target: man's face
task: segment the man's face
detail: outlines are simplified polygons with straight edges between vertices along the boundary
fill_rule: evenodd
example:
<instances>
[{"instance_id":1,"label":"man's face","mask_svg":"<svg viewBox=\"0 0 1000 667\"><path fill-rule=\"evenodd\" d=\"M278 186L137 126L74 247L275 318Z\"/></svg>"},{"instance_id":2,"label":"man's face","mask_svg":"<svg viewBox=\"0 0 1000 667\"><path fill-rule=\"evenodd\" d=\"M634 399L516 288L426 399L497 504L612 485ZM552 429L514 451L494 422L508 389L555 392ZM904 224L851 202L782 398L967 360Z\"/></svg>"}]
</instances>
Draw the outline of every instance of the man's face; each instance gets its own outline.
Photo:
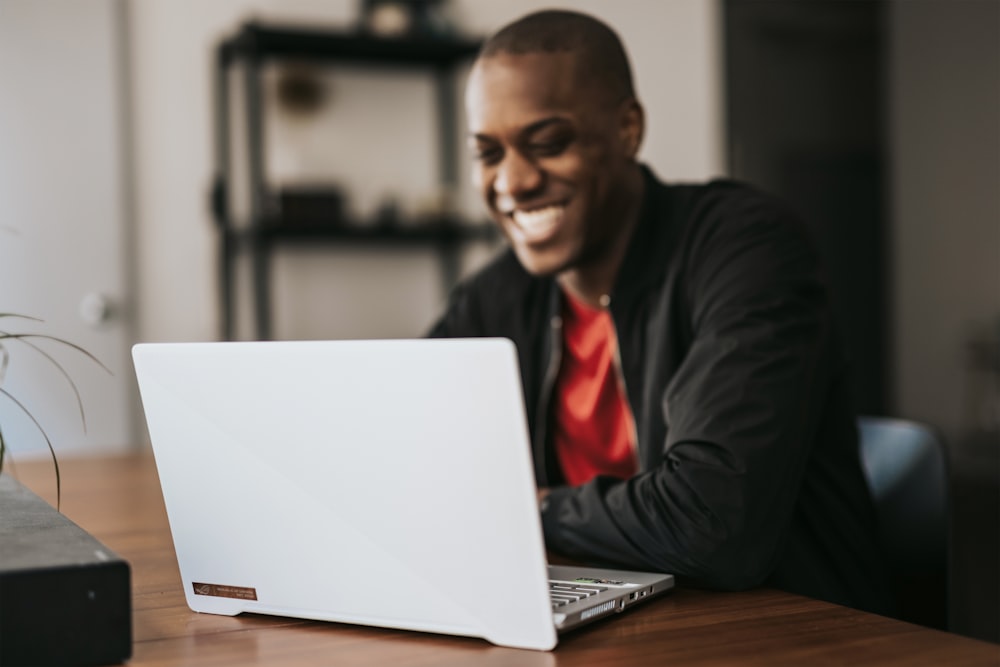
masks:
<instances>
[{"instance_id":1,"label":"man's face","mask_svg":"<svg viewBox=\"0 0 1000 667\"><path fill-rule=\"evenodd\" d=\"M474 179L494 220L501 227L524 268L535 275L554 275L601 260L621 226L625 193L624 177L633 160L641 131L641 113L624 111L638 105L615 101L581 70L573 53L545 53L515 54L501 53L478 60L470 77L466 99L474 161Z\"/></svg>"}]
</instances>

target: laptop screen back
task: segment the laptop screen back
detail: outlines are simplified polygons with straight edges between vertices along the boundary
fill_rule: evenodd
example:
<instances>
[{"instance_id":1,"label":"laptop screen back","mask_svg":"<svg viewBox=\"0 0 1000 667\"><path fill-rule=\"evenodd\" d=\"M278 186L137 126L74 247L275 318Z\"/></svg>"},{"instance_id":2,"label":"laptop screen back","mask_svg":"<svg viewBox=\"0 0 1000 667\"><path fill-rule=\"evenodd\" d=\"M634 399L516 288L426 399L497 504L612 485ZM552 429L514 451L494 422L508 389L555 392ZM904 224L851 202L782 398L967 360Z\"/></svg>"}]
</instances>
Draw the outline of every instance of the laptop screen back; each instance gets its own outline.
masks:
<instances>
[{"instance_id":1,"label":"laptop screen back","mask_svg":"<svg viewBox=\"0 0 1000 667\"><path fill-rule=\"evenodd\" d=\"M132 353L188 604L197 611L230 614L253 612L478 636L503 645L545 649L555 645L545 560L515 348L504 339L343 341L139 344ZM489 582L489 596L481 595L483 582Z\"/></svg>"}]
</instances>

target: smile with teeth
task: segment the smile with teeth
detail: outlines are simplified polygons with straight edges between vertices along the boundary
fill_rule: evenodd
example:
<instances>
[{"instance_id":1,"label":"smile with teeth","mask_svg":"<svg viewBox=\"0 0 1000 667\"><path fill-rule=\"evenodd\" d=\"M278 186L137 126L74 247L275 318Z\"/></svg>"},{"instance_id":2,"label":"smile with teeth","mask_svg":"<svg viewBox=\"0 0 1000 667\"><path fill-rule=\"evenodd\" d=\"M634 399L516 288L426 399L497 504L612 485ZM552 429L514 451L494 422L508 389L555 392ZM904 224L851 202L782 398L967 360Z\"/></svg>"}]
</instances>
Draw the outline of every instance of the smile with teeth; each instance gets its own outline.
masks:
<instances>
[{"instance_id":1,"label":"smile with teeth","mask_svg":"<svg viewBox=\"0 0 1000 667\"><path fill-rule=\"evenodd\" d=\"M565 205L553 205L528 211L524 210L514 210L509 215L528 240L539 240L548 236L558 226L562 219L565 211Z\"/></svg>"}]
</instances>

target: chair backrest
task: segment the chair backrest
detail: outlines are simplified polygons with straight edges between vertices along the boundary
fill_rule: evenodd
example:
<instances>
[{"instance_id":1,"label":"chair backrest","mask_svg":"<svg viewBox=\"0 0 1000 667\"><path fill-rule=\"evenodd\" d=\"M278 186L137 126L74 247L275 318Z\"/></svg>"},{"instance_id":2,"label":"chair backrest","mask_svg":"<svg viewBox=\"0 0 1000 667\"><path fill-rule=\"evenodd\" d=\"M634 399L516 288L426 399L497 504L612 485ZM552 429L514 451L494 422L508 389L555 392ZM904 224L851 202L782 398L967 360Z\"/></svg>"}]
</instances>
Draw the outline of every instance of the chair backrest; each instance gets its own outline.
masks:
<instances>
[{"instance_id":1,"label":"chair backrest","mask_svg":"<svg viewBox=\"0 0 1000 667\"><path fill-rule=\"evenodd\" d=\"M881 417L861 417L858 421L862 467L874 499L879 518L882 543L893 580L900 618L943 629L947 627L948 515L948 478L944 444L938 433L927 425L911 421Z\"/></svg>"}]
</instances>

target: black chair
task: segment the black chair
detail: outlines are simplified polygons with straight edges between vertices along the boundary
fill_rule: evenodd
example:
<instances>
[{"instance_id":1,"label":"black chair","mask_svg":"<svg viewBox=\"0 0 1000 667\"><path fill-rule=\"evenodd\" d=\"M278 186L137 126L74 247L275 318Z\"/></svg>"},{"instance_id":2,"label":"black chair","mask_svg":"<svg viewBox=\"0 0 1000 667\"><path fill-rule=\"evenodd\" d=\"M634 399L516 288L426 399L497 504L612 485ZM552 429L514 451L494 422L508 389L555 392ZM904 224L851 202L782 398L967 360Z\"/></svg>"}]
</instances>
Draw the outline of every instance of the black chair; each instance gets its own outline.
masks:
<instances>
[{"instance_id":1,"label":"black chair","mask_svg":"<svg viewBox=\"0 0 1000 667\"><path fill-rule=\"evenodd\" d=\"M943 439L933 428L917 422L881 417L862 417L858 420L862 466L876 505L884 550L887 558L897 603L897 615L903 620L941 629L947 629L948 589L948 477Z\"/></svg>"}]
</instances>

